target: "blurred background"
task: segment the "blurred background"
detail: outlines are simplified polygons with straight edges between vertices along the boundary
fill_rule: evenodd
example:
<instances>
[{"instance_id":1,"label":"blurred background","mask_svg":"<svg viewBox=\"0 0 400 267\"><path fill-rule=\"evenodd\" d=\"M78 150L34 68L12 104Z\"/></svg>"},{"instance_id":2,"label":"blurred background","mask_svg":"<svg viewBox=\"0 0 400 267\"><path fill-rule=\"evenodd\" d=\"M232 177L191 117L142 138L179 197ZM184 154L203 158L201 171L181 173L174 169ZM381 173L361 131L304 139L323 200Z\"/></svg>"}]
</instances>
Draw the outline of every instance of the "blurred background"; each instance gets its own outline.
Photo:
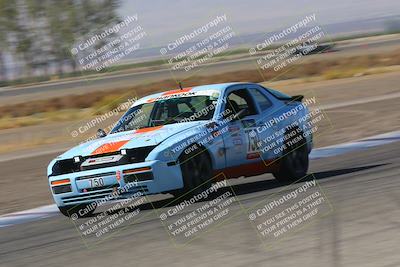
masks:
<instances>
[{"instance_id":1,"label":"blurred background","mask_svg":"<svg viewBox=\"0 0 400 267\"><path fill-rule=\"evenodd\" d=\"M134 264L184 266L245 266L298 266L300 262L306 266L400 266L398 255L399 200L398 196L399 142L369 150L369 145L398 140L400 114L398 110L400 93L400 4L398 0L285 0L247 0L134 1L125 0L0 0L0 219L7 222L0 225L0 266L110 265L127 266ZM107 132L133 102L144 95L178 88L180 82L184 87L232 81L258 83L292 95L314 97L327 118L314 138L316 150L373 136L369 142L355 141L360 151L350 154L312 159L310 171L322 185L335 209L332 213L267 253L259 246L245 216L239 218L191 246L179 251L172 246L156 215L146 210L151 219L142 224L131 225L109 242L92 250L86 250L70 221L60 216L54 208L46 174L47 165L53 158L79 143L96 138L97 129L102 128ZM262 176L235 180L237 190L250 206L282 187L268 174ZM7 220L11 215L18 219L27 215L29 223L10 226ZM338 147L354 147L353 143Z\"/></svg>"}]
</instances>

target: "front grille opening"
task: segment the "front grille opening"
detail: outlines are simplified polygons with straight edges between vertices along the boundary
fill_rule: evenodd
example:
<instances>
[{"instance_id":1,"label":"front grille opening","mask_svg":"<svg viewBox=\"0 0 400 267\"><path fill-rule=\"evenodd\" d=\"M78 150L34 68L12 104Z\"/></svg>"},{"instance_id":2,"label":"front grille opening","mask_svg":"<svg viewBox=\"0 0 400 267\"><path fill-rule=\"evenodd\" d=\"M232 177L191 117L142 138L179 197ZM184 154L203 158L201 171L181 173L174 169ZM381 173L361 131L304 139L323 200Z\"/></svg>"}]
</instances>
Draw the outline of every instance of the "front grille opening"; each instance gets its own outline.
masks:
<instances>
[{"instance_id":1,"label":"front grille opening","mask_svg":"<svg viewBox=\"0 0 400 267\"><path fill-rule=\"evenodd\" d=\"M125 183L129 183L133 182L144 181L153 180L154 178L152 172L144 172L146 173L130 174L126 174L124 175L124 179Z\"/></svg>"},{"instance_id":2,"label":"front grille opening","mask_svg":"<svg viewBox=\"0 0 400 267\"><path fill-rule=\"evenodd\" d=\"M81 189L80 192L86 193L87 192L92 192L100 190L108 189L112 189L116 190L119 186L119 184L112 184L114 185L109 185L100 187L96 187L92 188Z\"/></svg>"},{"instance_id":3,"label":"front grille opening","mask_svg":"<svg viewBox=\"0 0 400 267\"><path fill-rule=\"evenodd\" d=\"M52 170L52 174L53 176L58 175L67 174L80 171L80 163L75 163L73 159L67 159L65 160L61 160L56 162L53 167Z\"/></svg>"},{"instance_id":4,"label":"front grille opening","mask_svg":"<svg viewBox=\"0 0 400 267\"><path fill-rule=\"evenodd\" d=\"M110 197L112 192L113 192L113 189L106 189L106 190L90 192L85 194L85 192L78 196L75 196L63 197L62 200L65 204L70 204L75 202L86 201L95 201L103 199L107 197ZM143 186L131 187L129 191L123 194L121 194L121 196L127 194L138 192L148 193L149 191L146 185ZM125 197L121 197L122 200Z\"/></svg>"},{"instance_id":5,"label":"front grille opening","mask_svg":"<svg viewBox=\"0 0 400 267\"><path fill-rule=\"evenodd\" d=\"M87 166L83 168L81 165L84 161L90 158L95 158L113 155L116 155L120 153L119 151L105 154L92 155L84 157L81 157L81 162L75 163L73 159L69 159L57 161L54 165L52 169L52 174L49 176L53 176L88 170L110 167L136 163L144 162L147 157L151 151L156 147L154 146L149 146L147 147L143 147L131 149L127 149L127 154L122 157L119 161L115 162L94 165L92 166Z\"/></svg>"},{"instance_id":6,"label":"front grille opening","mask_svg":"<svg viewBox=\"0 0 400 267\"><path fill-rule=\"evenodd\" d=\"M150 146L148 147L143 147L132 149L127 149L127 154L125 155L127 158L129 163L137 163L144 162L149 153L156 147L154 146Z\"/></svg>"},{"instance_id":7,"label":"front grille opening","mask_svg":"<svg viewBox=\"0 0 400 267\"><path fill-rule=\"evenodd\" d=\"M67 193L72 191L71 186L70 184L66 185L54 186L52 188L54 194L58 194Z\"/></svg>"}]
</instances>

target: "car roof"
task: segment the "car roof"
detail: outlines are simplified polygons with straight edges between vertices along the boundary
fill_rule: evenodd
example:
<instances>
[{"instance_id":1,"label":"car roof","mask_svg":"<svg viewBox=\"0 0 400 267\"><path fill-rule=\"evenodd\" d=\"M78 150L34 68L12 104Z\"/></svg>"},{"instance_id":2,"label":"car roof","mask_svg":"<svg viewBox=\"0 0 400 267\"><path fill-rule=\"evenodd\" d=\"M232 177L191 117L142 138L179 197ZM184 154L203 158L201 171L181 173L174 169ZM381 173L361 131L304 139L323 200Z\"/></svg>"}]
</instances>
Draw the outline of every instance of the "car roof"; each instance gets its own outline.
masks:
<instances>
[{"instance_id":1,"label":"car roof","mask_svg":"<svg viewBox=\"0 0 400 267\"><path fill-rule=\"evenodd\" d=\"M157 93L146 96L142 98L141 98L134 103L133 106L135 106L142 103L148 102L149 100L156 99L163 96L168 95L178 94L180 93L189 92L212 91L222 91L226 89L228 87L233 85L242 84L248 84L250 83L236 82L232 82L230 83L226 83L212 84L196 86L183 88L181 89L175 89Z\"/></svg>"}]
</instances>

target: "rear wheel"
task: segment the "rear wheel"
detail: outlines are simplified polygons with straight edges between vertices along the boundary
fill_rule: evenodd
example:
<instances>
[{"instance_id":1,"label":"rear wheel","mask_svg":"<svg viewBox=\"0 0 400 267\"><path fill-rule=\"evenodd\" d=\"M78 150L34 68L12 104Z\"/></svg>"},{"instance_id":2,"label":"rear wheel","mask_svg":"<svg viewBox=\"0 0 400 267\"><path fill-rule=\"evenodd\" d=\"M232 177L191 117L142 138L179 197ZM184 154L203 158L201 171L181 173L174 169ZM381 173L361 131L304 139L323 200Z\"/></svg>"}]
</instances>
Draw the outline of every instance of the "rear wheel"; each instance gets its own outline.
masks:
<instances>
[{"instance_id":1,"label":"rear wheel","mask_svg":"<svg viewBox=\"0 0 400 267\"><path fill-rule=\"evenodd\" d=\"M181 167L182 174L184 187L181 189L173 191L172 193L175 197L179 197L184 195L188 197L198 194L207 189L211 186L212 181L211 181L213 169L212 168L211 161L207 152L200 149L197 149L188 154L184 154L180 157Z\"/></svg>"},{"instance_id":2,"label":"rear wheel","mask_svg":"<svg viewBox=\"0 0 400 267\"><path fill-rule=\"evenodd\" d=\"M293 182L305 176L307 173L309 165L309 157L307 143L306 139L301 132L295 129L291 129L286 135L284 155L280 160L280 165L278 171L273 173L274 177L278 180L285 183L289 182ZM292 133L296 132L296 134Z\"/></svg>"},{"instance_id":3,"label":"rear wheel","mask_svg":"<svg viewBox=\"0 0 400 267\"><path fill-rule=\"evenodd\" d=\"M74 213L75 215L76 213L76 218L86 217L90 217L94 212L96 208L96 204L92 203L88 203L90 204L69 205L60 207L58 207L60 211L64 216L69 217L75 217Z\"/></svg>"}]
</instances>

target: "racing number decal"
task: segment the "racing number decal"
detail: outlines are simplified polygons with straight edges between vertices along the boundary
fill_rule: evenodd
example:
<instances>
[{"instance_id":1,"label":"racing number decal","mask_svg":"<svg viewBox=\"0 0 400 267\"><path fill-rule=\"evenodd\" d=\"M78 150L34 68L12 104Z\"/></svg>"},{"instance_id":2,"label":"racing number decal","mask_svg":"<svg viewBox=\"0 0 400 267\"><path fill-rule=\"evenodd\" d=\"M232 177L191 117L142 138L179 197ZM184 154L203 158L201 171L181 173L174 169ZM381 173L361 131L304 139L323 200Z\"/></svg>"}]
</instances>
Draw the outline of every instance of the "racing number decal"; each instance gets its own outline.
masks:
<instances>
[{"instance_id":1,"label":"racing number decal","mask_svg":"<svg viewBox=\"0 0 400 267\"><path fill-rule=\"evenodd\" d=\"M260 143L260 139L258 134L255 129L254 127L253 129L251 129L245 130L245 134L247 137L248 142L247 149L247 159L252 159L261 157L260 156L260 149L259 145Z\"/></svg>"},{"instance_id":2,"label":"racing number decal","mask_svg":"<svg viewBox=\"0 0 400 267\"><path fill-rule=\"evenodd\" d=\"M105 185L104 180L103 178L93 178L91 179L90 180L90 187L94 188L97 187L101 187Z\"/></svg>"}]
</instances>

